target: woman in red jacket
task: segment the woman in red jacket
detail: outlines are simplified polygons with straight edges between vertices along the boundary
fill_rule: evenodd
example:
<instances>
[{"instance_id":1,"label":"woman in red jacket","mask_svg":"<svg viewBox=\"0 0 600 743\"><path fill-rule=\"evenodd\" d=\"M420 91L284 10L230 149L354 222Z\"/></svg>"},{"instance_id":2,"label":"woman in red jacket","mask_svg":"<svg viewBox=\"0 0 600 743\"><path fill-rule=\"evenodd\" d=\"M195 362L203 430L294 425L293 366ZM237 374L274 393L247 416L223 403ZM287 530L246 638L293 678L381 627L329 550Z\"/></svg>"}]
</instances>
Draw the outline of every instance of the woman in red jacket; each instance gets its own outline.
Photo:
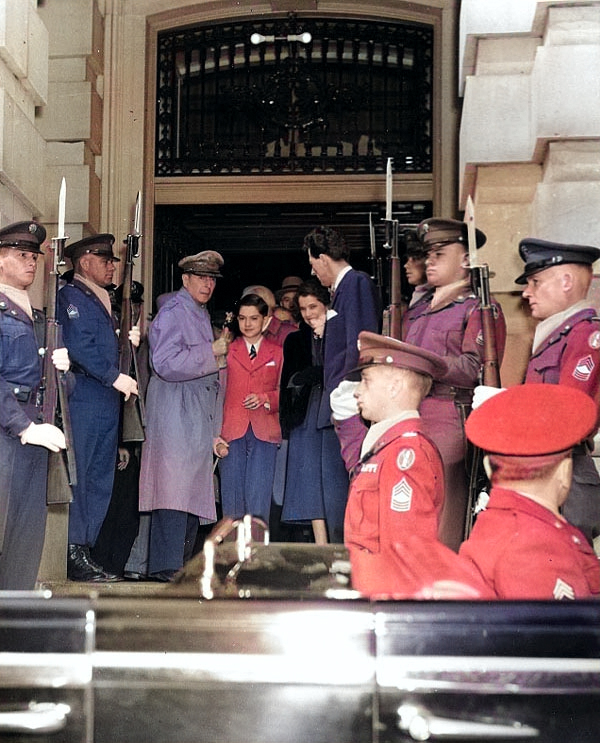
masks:
<instances>
[{"instance_id":1,"label":"woman in red jacket","mask_svg":"<svg viewBox=\"0 0 600 743\"><path fill-rule=\"evenodd\" d=\"M227 358L227 378L221 435L215 442L215 452L220 455L221 499L223 515L238 518L248 513L261 518L268 524L277 449L282 439L278 414L279 386L282 364L282 348L262 335L268 315L268 306L259 295L249 294L240 299L237 318L241 335L231 343ZM224 455L223 444L228 454Z\"/></svg>"}]
</instances>

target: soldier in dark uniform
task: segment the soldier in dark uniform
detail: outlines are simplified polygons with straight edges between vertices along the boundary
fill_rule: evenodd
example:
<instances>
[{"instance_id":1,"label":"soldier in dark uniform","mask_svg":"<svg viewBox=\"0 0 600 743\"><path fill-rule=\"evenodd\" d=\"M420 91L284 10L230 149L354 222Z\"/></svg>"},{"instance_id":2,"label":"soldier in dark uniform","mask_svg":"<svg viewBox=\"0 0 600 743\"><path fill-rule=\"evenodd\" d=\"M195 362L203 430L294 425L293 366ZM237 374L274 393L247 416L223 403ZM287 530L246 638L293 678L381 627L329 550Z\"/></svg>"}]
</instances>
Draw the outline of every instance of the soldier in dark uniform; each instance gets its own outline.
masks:
<instances>
[{"instance_id":1,"label":"soldier in dark uniform","mask_svg":"<svg viewBox=\"0 0 600 743\"><path fill-rule=\"evenodd\" d=\"M53 425L42 422L39 388L43 369L42 357L38 350L44 346L45 323L42 313L32 309L26 290L34 281L38 256L42 254L40 247L46 236L45 228L34 222L19 222L0 229L0 589L29 590L34 588L44 543L46 516L46 493L48 450L57 451L66 447L63 433ZM69 369L67 349L55 349L53 364L64 372Z\"/></svg>"},{"instance_id":2,"label":"soldier in dark uniform","mask_svg":"<svg viewBox=\"0 0 600 743\"><path fill-rule=\"evenodd\" d=\"M138 392L136 381L130 376L120 373L116 318L112 315L110 297L105 287L111 284L114 272L114 262L119 260L113 253L114 235L100 234L79 241L67 247L64 254L73 261L74 273L73 281L60 289L58 299L58 318L63 328L65 342L72 360L76 383L70 398L71 417L78 481L73 490L73 501L70 507L67 565L67 575L70 580L105 582L119 579L92 560L89 551L96 541L110 502L117 454L120 402L119 392L127 397ZM139 344L139 330L135 329L130 336L132 343Z\"/></svg>"}]
</instances>

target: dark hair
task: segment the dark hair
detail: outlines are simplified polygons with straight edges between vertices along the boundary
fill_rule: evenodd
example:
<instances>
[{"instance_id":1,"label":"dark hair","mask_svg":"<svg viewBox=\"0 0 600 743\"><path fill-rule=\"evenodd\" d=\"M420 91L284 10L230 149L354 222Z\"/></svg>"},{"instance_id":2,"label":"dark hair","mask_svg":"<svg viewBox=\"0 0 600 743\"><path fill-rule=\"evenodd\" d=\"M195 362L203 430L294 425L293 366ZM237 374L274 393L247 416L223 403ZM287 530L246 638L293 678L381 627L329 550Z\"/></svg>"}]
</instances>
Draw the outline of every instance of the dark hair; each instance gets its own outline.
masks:
<instances>
[{"instance_id":1,"label":"dark hair","mask_svg":"<svg viewBox=\"0 0 600 743\"><path fill-rule=\"evenodd\" d=\"M328 256L334 261L344 260L348 262L350 255L350 251L343 236L333 228L324 226L320 226L311 231L304 239L303 248L314 258L318 258L322 253Z\"/></svg>"},{"instance_id":2,"label":"dark hair","mask_svg":"<svg viewBox=\"0 0 600 743\"><path fill-rule=\"evenodd\" d=\"M311 277L303 282L298 289L296 297L296 303L299 297L303 297L314 296L319 301L327 307L330 303L331 299L329 290L320 283L315 277Z\"/></svg>"},{"instance_id":3,"label":"dark hair","mask_svg":"<svg viewBox=\"0 0 600 743\"><path fill-rule=\"evenodd\" d=\"M241 307L248 306L256 307L261 315L265 317L268 316L269 308L266 302L257 294L250 293L244 296L239 300L236 314L238 314Z\"/></svg>"}]
</instances>

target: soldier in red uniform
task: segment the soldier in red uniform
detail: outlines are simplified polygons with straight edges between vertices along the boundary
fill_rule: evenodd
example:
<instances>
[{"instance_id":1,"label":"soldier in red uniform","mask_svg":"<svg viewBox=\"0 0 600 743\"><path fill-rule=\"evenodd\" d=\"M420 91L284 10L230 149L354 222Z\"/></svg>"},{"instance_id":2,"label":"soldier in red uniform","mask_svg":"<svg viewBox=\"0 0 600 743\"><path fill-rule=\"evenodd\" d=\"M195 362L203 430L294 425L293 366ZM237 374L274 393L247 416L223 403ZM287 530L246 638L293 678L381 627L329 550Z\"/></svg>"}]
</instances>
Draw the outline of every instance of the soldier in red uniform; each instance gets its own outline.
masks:
<instances>
[{"instance_id":1,"label":"soldier in red uniform","mask_svg":"<svg viewBox=\"0 0 600 743\"><path fill-rule=\"evenodd\" d=\"M600 249L586 246L558 244L526 237L520 244L519 252L526 265L524 272L515 282L528 285L522 294L530 303L532 316L540 321L536 328L532 352L525 378L525 383L538 382L567 385L582 390L598 405L600 401L600 319L596 315L596 311L586 299L592 278L592 263L600 257ZM568 520L583 531L590 544L600 533L600 478L591 456L593 444L591 435L589 440L578 446L573 455L573 479L570 492L562 511Z\"/></svg>"},{"instance_id":2,"label":"soldier in red uniform","mask_svg":"<svg viewBox=\"0 0 600 743\"><path fill-rule=\"evenodd\" d=\"M351 483L344 524L345 543L349 550L352 563L353 587L370 593L369 578L375 563L385 571L386 553L396 541L401 544L404 534L416 534L427 540L436 540L444 494L443 469L439 454L434 444L422 433L418 410L419 405L431 386L432 379L443 375L446 370L445 362L434 354L394 339L364 331L359 334L359 367L361 380L355 392L360 414L372 423L362 445L361 456ZM374 573L382 574L378 568Z\"/></svg>"},{"instance_id":3,"label":"soldier in red uniform","mask_svg":"<svg viewBox=\"0 0 600 743\"><path fill-rule=\"evenodd\" d=\"M559 511L570 488L573 461L572 456L573 447L590 435L596 426L597 408L589 396L578 390L561 384L526 384L507 389L487 400L471 413L466 423L466 435L477 446L487 452L492 488L488 505L478 516L470 536L461 546L459 556L476 566L487 585L499 599L567 599L584 598L600 594L600 569L598 559L581 531L569 524Z\"/></svg>"},{"instance_id":4,"label":"soldier in red uniform","mask_svg":"<svg viewBox=\"0 0 600 743\"><path fill-rule=\"evenodd\" d=\"M479 298L472 292L469 273L467 224L456 220L433 218L422 221L416 231L427 254L426 265L427 280L431 288L420 301L407 312L403 340L439 355L447 362L447 372L434 382L430 393L423 401L419 410L425 433L432 438L439 450L444 464L446 494L440 536L442 542L457 552L463 538L468 492L468 485L465 461L466 445L464 434L464 421L470 409L473 390L478 383L483 363L484 342ZM502 360L506 331L504 319L499 305L494 302L495 328L498 363ZM476 230L477 247L481 247L487 239L483 232Z\"/></svg>"}]
</instances>

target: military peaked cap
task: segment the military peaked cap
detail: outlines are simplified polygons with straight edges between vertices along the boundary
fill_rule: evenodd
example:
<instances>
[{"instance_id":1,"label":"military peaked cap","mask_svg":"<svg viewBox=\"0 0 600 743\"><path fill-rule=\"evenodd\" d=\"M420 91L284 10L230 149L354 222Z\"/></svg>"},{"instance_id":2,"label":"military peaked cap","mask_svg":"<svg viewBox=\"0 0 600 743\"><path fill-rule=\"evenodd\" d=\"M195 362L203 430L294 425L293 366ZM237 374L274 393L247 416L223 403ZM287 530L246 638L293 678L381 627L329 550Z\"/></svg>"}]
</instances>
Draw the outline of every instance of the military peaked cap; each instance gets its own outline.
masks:
<instances>
[{"instance_id":1,"label":"military peaked cap","mask_svg":"<svg viewBox=\"0 0 600 743\"><path fill-rule=\"evenodd\" d=\"M596 247L570 244L562 244L534 238L524 238L519 245L519 255L525 263L524 272L514 281L518 284L525 284L528 277L551 266L565 264L581 264L590 265L600 258L600 249Z\"/></svg>"},{"instance_id":2,"label":"military peaked cap","mask_svg":"<svg viewBox=\"0 0 600 743\"><path fill-rule=\"evenodd\" d=\"M1 229L0 230L0 247L8 247L38 254L43 254L39 246L46 240L46 231L44 227L36 222L32 221L24 221L11 224Z\"/></svg>"},{"instance_id":3,"label":"military peaked cap","mask_svg":"<svg viewBox=\"0 0 600 743\"><path fill-rule=\"evenodd\" d=\"M71 244L65 248L64 255L72 261L73 261L86 254L90 254L111 257L113 261L120 261L120 259L113 254L113 245L115 241L115 237L111 234L105 233L90 236Z\"/></svg>"},{"instance_id":4,"label":"military peaked cap","mask_svg":"<svg viewBox=\"0 0 600 743\"><path fill-rule=\"evenodd\" d=\"M203 276L221 277L220 269L224 264L224 260L220 254L213 250L206 250L191 256L187 256L179 261L178 266L183 272Z\"/></svg>"},{"instance_id":5,"label":"military peaked cap","mask_svg":"<svg viewBox=\"0 0 600 743\"><path fill-rule=\"evenodd\" d=\"M433 245L437 243L451 244L456 242L464 244L468 249L468 227L466 223L458 220L439 218L429 218L422 221L417 227L417 236L426 251L430 250ZM479 248L485 244L487 237L481 230L476 229L476 247Z\"/></svg>"}]
</instances>

